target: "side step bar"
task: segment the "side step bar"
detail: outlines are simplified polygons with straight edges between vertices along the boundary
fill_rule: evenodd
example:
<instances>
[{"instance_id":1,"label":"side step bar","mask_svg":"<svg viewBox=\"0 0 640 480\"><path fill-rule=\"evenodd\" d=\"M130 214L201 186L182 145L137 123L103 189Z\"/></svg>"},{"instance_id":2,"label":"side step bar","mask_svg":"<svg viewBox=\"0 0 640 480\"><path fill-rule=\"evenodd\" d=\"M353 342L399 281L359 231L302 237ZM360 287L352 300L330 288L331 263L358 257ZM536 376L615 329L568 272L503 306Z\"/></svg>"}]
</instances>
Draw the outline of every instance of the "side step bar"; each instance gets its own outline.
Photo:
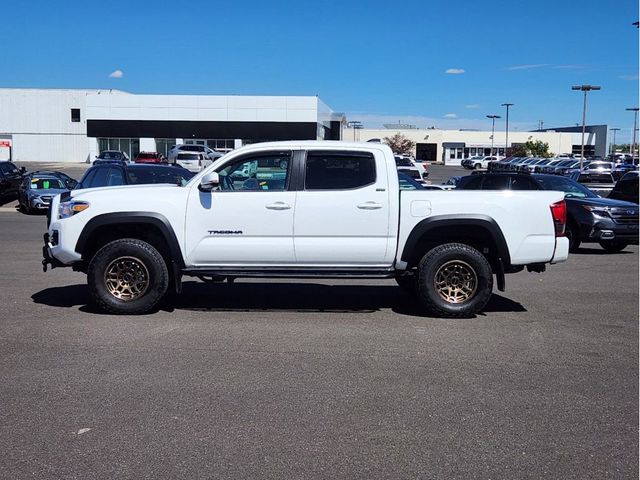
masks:
<instances>
[{"instance_id":1,"label":"side step bar","mask_svg":"<svg viewBox=\"0 0 640 480\"><path fill-rule=\"evenodd\" d=\"M189 268L181 270L183 275L200 277L203 276L245 278L253 277L260 278L325 278L329 279L348 278L393 278L395 271L391 269L361 268L353 269L328 268L324 269L276 268L265 267L257 269L253 268L220 267L218 268Z\"/></svg>"}]
</instances>

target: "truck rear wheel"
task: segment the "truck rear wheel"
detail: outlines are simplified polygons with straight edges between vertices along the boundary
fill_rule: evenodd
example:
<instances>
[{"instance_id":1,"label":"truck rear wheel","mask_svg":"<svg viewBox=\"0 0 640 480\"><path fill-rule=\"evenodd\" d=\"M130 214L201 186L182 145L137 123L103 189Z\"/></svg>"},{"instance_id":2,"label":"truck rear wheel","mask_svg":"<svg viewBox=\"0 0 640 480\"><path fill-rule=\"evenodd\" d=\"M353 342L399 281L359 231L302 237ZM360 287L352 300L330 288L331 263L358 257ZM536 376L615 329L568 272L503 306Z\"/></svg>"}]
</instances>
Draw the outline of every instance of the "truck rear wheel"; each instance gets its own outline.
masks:
<instances>
[{"instance_id":1,"label":"truck rear wheel","mask_svg":"<svg viewBox=\"0 0 640 480\"><path fill-rule=\"evenodd\" d=\"M122 314L140 314L148 312L156 306L166 293L169 281L168 269L162 256L153 246L146 242L136 239L127 238L110 242L99 250L90 261L87 277L91 298L95 305L109 313Z\"/></svg>"},{"instance_id":2,"label":"truck rear wheel","mask_svg":"<svg viewBox=\"0 0 640 480\"><path fill-rule=\"evenodd\" d=\"M450 243L437 246L425 254L419 264L417 284L418 296L424 307L435 315L445 317L469 317L481 311L486 305L492 293L493 281L492 269L486 258L476 249L468 245L457 243Z\"/></svg>"}]
</instances>

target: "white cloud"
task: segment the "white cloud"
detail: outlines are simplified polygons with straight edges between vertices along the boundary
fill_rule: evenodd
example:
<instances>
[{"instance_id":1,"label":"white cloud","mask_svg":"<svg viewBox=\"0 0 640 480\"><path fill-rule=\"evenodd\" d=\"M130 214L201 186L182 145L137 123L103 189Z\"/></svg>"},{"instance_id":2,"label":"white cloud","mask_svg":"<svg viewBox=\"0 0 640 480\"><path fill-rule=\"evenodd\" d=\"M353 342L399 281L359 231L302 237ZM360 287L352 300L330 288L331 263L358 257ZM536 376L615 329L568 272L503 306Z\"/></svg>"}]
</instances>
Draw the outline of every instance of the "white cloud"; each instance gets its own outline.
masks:
<instances>
[{"instance_id":1,"label":"white cloud","mask_svg":"<svg viewBox=\"0 0 640 480\"><path fill-rule=\"evenodd\" d=\"M478 104L469 104L465 105L465 108L470 109L476 109L480 107L480 105Z\"/></svg>"},{"instance_id":2,"label":"white cloud","mask_svg":"<svg viewBox=\"0 0 640 480\"><path fill-rule=\"evenodd\" d=\"M450 68L445 71L446 74L453 74L455 75L460 74L464 74L465 72L465 70L460 68Z\"/></svg>"},{"instance_id":3,"label":"white cloud","mask_svg":"<svg viewBox=\"0 0 640 480\"><path fill-rule=\"evenodd\" d=\"M628 75L621 75L617 78L624 80L637 80L639 79L639 75L637 74L633 75L630 75L626 74Z\"/></svg>"},{"instance_id":4,"label":"white cloud","mask_svg":"<svg viewBox=\"0 0 640 480\"><path fill-rule=\"evenodd\" d=\"M121 78L123 77L123 73L122 70L117 69L110 73L108 77L111 78Z\"/></svg>"},{"instance_id":5,"label":"white cloud","mask_svg":"<svg viewBox=\"0 0 640 480\"><path fill-rule=\"evenodd\" d=\"M531 69L542 68L550 66L550 64L525 64L523 65L519 65L507 67L507 70L524 70Z\"/></svg>"},{"instance_id":6,"label":"white cloud","mask_svg":"<svg viewBox=\"0 0 640 480\"><path fill-rule=\"evenodd\" d=\"M444 115L443 118L451 119L455 119L457 118L457 114L453 113L448 113Z\"/></svg>"}]
</instances>

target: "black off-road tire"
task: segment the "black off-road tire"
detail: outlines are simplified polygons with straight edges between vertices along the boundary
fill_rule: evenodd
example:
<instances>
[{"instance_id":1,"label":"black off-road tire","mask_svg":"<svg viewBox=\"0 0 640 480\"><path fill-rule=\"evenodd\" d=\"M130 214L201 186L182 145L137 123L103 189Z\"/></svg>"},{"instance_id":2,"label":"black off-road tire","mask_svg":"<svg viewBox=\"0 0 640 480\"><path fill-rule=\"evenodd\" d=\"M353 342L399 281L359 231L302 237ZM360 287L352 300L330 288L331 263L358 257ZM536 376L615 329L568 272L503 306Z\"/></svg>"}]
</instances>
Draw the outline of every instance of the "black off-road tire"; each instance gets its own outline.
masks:
<instances>
[{"instance_id":1,"label":"black off-road tire","mask_svg":"<svg viewBox=\"0 0 640 480\"><path fill-rule=\"evenodd\" d=\"M581 243L578 231L576 227L571 224L567 223L565 229L565 235L569 240L569 252L574 253L578 251Z\"/></svg>"},{"instance_id":2,"label":"black off-road tire","mask_svg":"<svg viewBox=\"0 0 640 480\"><path fill-rule=\"evenodd\" d=\"M492 294L493 282L493 276L491 267L484 255L474 248L465 244L455 243L449 243L437 246L427 252L419 263L417 285L418 297L422 304L429 312L441 317L460 318L470 317L484 309ZM446 270L447 266L454 266L460 265L475 276L475 287L467 299L458 303L454 303L442 297L436 285L436 277L441 269Z\"/></svg>"},{"instance_id":3,"label":"black off-road tire","mask_svg":"<svg viewBox=\"0 0 640 480\"><path fill-rule=\"evenodd\" d=\"M619 241L615 240L607 240L603 241L598 242L604 250L611 253L615 253L619 252L623 250L628 246L628 242Z\"/></svg>"},{"instance_id":4,"label":"black off-road tire","mask_svg":"<svg viewBox=\"0 0 640 480\"><path fill-rule=\"evenodd\" d=\"M91 300L100 309L113 314L142 314L150 311L162 300L168 288L169 280L169 275L166 263L158 250L148 243L137 239L126 238L113 241L107 244L99 250L90 261L87 276ZM136 298L124 300L111 293L105 279L105 274L111 263L120 258L132 259L143 265L148 276L146 289Z\"/></svg>"}]
</instances>

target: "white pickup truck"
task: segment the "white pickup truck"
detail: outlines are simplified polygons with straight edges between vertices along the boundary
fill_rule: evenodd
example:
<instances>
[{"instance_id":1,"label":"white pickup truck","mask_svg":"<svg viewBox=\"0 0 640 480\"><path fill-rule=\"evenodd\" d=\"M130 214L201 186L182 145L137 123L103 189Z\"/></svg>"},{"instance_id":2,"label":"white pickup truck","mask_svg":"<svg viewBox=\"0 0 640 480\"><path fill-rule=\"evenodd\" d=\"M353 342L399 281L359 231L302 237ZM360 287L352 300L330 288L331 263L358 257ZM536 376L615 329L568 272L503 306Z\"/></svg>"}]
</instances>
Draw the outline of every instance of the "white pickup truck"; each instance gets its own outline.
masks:
<instances>
[{"instance_id":1,"label":"white pickup truck","mask_svg":"<svg viewBox=\"0 0 640 480\"><path fill-rule=\"evenodd\" d=\"M563 193L544 191L400 191L394 156L387 145L328 141L258 143L231 151L184 185L137 185L77 190L54 198L48 216L42 266L70 266L87 274L92 301L103 310L119 314L138 314L154 309L169 289L180 292L182 276L231 281L237 277L344 278L395 278L401 286L416 295L427 311L440 316L467 317L483 309L492 294L494 274L498 289L504 290L505 274L523 270L542 272L547 264L567 260L569 242L564 235L566 212Z\"/></svg>"}]
</instances>

